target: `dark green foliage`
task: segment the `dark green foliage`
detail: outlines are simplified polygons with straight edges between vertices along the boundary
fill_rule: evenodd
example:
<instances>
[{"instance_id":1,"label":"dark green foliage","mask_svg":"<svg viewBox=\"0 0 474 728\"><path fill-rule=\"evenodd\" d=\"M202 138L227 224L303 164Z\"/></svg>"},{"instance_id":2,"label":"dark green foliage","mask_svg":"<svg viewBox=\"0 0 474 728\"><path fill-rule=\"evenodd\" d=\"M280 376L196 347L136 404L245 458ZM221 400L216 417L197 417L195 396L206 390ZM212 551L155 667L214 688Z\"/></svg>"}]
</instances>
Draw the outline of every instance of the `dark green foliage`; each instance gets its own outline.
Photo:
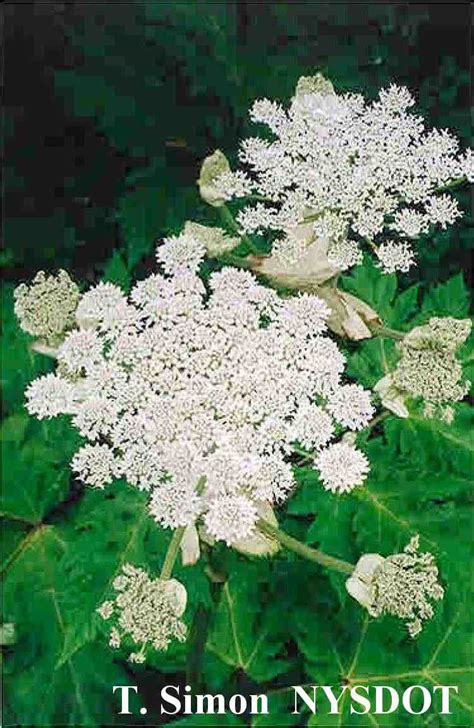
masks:
<instances>
[{"instance_id":1,"label":"dark green foliage","mask_svg":"<svg viewBox=\"0 0 474 728\"><path fill-rule=\"evenodd\" d=\"M146 669L129 665L125 652L108 650L104 625L94 610L109 594L113 578L127 560L158 574L170 535L147 518L144 495L120 482L104 492L85 489L71 479L68 464L78 441L67 419L38 422L27 415L23 403L26 383L50 369L50 360L32 352L13 318L12 286L3 289L3 420L2 569L6 584L2 621L16 625L16 643L3 648L6 726L158 724L157 692L162 685L189 683L205 692L268 694L270 716L189 716L172 722L177 726L248 725L367 725L365 719L350 715L344 698L344 716L292 716L292 685L388 684L393 686L451 684L460 686L451 716L377 716L377 724L398 728L422 725L470 726L471 640L468 582L472 524L469 482L472 472L471 410L460 404L452 427L413 415L408 421L390 417L362 441L373 467L366 487L343 499L326 494L311 468L296 468L299 487L279 517L282 527L305 542L354 563L364 551L385 554L400 550L416 532L438 559L448 595L419 639L413 643L396 620L370 621L346 593L343 579L283 551L273 560L249 560L223 547L204 554L197 566L175 570L190 592L186 616L192 640L154 657ZM50 50L32 65L30 90L41 81L44 105L55 104L50 117L42 116L34 138L28 121L41 102L33 93L20 102L15 94L8 98L5 129L8 149L14 137L30 142L7 153L6 183L9 190L3 261L12 282L29 276L39 267L73 266L78 279L110 280L128 290L134 274L149 268L156 239L180 229L186 219L216 222L214 211L200 203L195 184L201 159L218 146L235 162L238 138L253 132L247 118L248 105L257 97L288 99L299 76L322 69L340 89L373 94L392 80L410 85L430 123L456 130L465 144L469 141L467 45L462 5L360 3L138 2L66 4L62 25L48 3L36 14L17 15L17 27L35 25L34 46ZM461 223L422 241L417 271L399 281L367 263L343 278L342 286L374 307L388 326L404 331L436 315L467 316L469 295L461 272L473 240L468 192L457 192L466 214ZM395 344L378 338L347 347L349 376L372 387L396 360ZM46 137L84 136L84 167L79 159L65 166L44 142ZM112 685L138 684L149 715L139 716L140 700L132 700L135 716L120 716ZM468 375L474 376L473 345L468 342L460 353ZM49 192L61 187L64 200L52 205ZM28 163L42 143L34 175ZM67 146L63 159L74 159ZM44 30L54 26L54 39Z\"/></svg>"}]
</instances>

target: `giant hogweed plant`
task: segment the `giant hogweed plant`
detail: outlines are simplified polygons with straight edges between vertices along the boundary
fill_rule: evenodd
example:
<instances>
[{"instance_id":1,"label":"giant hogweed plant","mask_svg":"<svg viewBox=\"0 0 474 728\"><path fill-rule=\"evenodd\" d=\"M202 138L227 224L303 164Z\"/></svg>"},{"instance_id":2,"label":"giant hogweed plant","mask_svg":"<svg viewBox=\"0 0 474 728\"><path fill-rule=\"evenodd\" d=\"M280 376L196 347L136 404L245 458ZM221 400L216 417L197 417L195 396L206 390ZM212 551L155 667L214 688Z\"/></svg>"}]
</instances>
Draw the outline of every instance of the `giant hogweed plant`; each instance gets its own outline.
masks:
<instances>
[{"instance_id":1,"label":"giant hogweed plant","mask_svg":"<svg viewBox=\"0 0 474 728\"><path fill-rule=\"evenodd\" d=\"M332 528L343 528L348 512L372 495L365 488L381 435L393 442L398 422L426 423L449 434L469 385L463 372L462 353L471 322L441 301L398 330L391 325L395 308L416 313L417 286L396 296L394 274L416 265L416 241L434 228L453 225L462 214L449 190L474 178L472 151L459 152L456 138L446 130L427 130L422 119L411 111L414 100L407 89L391 86L370 103L355 94L336 95L330 82L319 75L300 79L288 109L268 100L257 100L250 111L254 121L266 125L266 135L244 140L239 151L243 169L232 171L224 154L217 150L204 161L198 182L202 198L221 215L218 227L187 221L182 232L157 244L157 271L132 286L129 296L112 282L102 282L82 293L66 272L39 275L15 289L15 312L22 329L34 338L32 351L55 359L56 369L34 380L26 388L26 409L40 421L65 414L83 441L70 460L76 478L93 489L114 492L124 482L143 493L150 527L172 533L158 572L126 560L104 577L106 586L88 618L107 627L109 648L125 652L132 663L140 663L188 638L186 576L175 578L202 565L213 589L229 589L228 575L216 565L226 547L247 557L250 575L258 558L278 562L290 551L330 576L344 603L337 574L344 578L345 590L374 619L389 614L406 620L409 636L417 637L446 589L432 552L421 552L418 533L404 534L405 518L392 514L408 544L394 554L361 553L353 564L321 545L337 541L317 519L308 538L291 534L281 526L287 514L316 515L336 501ZM78 636L67 636L62 661L78 649ZM359 281L377 281L371 301ZM198 598L204 587L190 580L189 596ZM368 524L361 514L360 530L380 529L380 523Z\"/></svg>"}]
</instances>

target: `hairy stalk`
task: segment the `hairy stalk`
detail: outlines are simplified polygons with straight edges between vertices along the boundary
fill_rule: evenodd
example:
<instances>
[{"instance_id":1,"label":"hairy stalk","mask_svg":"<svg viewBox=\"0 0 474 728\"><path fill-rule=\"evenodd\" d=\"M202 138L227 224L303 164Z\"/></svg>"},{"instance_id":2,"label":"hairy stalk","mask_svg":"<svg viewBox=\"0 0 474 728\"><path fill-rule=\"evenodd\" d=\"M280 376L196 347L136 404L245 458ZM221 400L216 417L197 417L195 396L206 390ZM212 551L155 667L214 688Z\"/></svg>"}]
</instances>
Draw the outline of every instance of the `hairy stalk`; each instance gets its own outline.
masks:
<instances>
[{"instance_id":1,"label":"hairy stalk","mask_svg":"<svg viewBox=\"0 0 474 728\"><path fill-rule=\"evenodd\" d=\"M282 546L308 560L319 564L327 568L335 570L345 574L352 574L355 568L354 565L308 546L264 520L260 519L257 523L257 527L260 532L279 542Z\"/></svg>"},{"instance_id":2,"label":"hairy stalk","mask_svg":"<svg viewBox=\"0 0 474 728\"><path fill-rule=\"evenodd\" d=\"M190 637L190 648L187 655L186 674L186 683L191 685L194 693L199 692L202 686L202 672L203 660L210 622L210 613L201 603L197 608L192 625Z\"/></svg>"},{"instance_id":3,"label":"hairy stalk","mask_svg":"<svg viewBox=\"0 0 474 728\"><path fill-rule=\"evenodd\" d=\"M160 578L164 580L170 579L172 574L173 569L186 528L185 525L174 530L163 564L160 575ZM196 492L200 495L204 487L206 480L206 476L201 476L198 481L196 487Z\"/></svg>"},{"instance_id":4,"label":"hairy stalk","mask_svg":"<svg viewBox=\"0 0 474 728\"><path fill-rule=\"evenodd\" d=\"M389 410L384 410L376 415L362 430L362 432L369 432L378 424L383 421L392 414Z\"/></svg>"},{"instance_id":5,"label":"hairy stalk","mask_svg":"<svg viewBox=\"0 0 474 728\"><path fill-rule=\"evenodd\" d=\"M398 341L403 340L406 334L403 332L387 327L382 324L379 324L375 322L368 322L368 326L374 335L392 339Z\"/></svg>"},{"instance_id":6,"label":"hairy stalk","mask_svg":"<svg viewBox=\"0 0 474 728\"><path fill-rule=\"evenodd\" d=\"M435 190L437 193L442 192L443 192L457 188L462 186L467 182L467 178L466 177L462 177L457 179L456 179L445 185L440 187Z\"/></svg>"},{"instance_id":7,"label":"hairy stalk","mask_svg":"<svg viewBox=\"0 0 474 728\"><path fill-rule=\"evenodd\" d=\"M254 255L259 256L261 255L261 253L252 242L248 236L241 231L235 219L230 210L226 204L219 206L218 210L222 219L225 224L229 225L232 229L245 243Z\"/></svg>"},{"instance_id":8,"label":"hairy stalk","mask_svg":"<svg viewBox=\"0 0 474 728\"><path fill-rule=\"evenodd\" d=\"M247 269L251 269L252 265L248 259L234 255L230 253L226 253L220 256L219 255L219 260L225 264L231 265L238 268Z\"/></svg>"}]
</instances>

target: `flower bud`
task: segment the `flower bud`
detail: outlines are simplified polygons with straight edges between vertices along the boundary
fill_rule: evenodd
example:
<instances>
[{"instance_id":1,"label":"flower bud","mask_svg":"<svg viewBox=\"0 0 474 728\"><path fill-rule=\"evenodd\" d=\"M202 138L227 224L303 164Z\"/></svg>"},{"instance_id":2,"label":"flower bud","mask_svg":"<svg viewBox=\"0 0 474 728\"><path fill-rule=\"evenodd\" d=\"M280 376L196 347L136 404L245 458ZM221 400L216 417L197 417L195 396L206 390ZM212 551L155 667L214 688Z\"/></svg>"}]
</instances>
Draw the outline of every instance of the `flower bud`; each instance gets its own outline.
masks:
<instances>
[{"instance_id":1,"label":"flower bud","mask_svg":"<svg viewBox=\"0 0 474 728\"><path fill-rule=\"evenodd\" d=\"M331 315L327 322L330 329L337 334L356 341L372 337L372 332L370 328L370 324L377 323L381 323L377 312L362 300L353 295L341 290L327 286L323 286L317 289L317 295L325 300L331 310Z\"/></svg>"},{"instance_id":2,"label":"flower bud","mask_svg":"<svg viewBox=\"0 0 474 728\"><path fill-rule=\"evenodd\" d=\"M368 609L372 605L374 598L374 589L372 583L372 579L375 572L385 560L380 554L364 554L357 563L353 573L346 582L346 588L349 594L364 607Z\"/></svg>"},{"instance_id":3,"label":"flower bud","mask_svg":"<svg viewBox=\"0 0 474 728\"><path fill-rule=\"evenodd\" d=\"M189 235L193 237L206 247L207 255L217 257L223 255L238 246L241 238L228 236L223 228L206 226L190 221L185 223L184 232L185 235Z\"/></svg>"},{"instance_id":4,"label":"flower bud","mask_svg":"<svg viewBox=\"0 0 474 728\"><path fill-rule=\"evenodd\" d=\"M195 564L200 558L200 549L198 532L194 524L192 524L186 528L180 544L182 562L183 566L190 566Z\"/></svg>"},{"instance_id":5,"label":"flower bud","mask_svg":"<svg viewBox=\"0 0 474 728\"><path fill-rule=\"evenodd\" d=\"M231 171L229 163L226 157L220 150L216 150L213 154L205 158L202 164L198 181L198 185L201 197L203 200L212 206L219 207L223 205L225 201L221 191L216 187L214 183L217 178L223 174Z\"/></svg>"},{"instance_id":6,"label":"flower bud","mask_svg":"<svg viewBox=\"0 0 474 728\"><path fill-rule=\"evenodd\" d=\"M335 94L334 87L331 81L325 78L322 73L318 73L313 76L301 76L298 80L295 92L295 97L297 98L304 95L317 93L321 95L331 95Z\"/></svg>"},{"instance_id":7,"label":"flower bud","mask_svg":"<svg viewBox=\"0 0 474 728\"><path fill-rule=\"evenodd\" d=\"M405 418L409 417L409 412L405 404L405 399L402 392L397 389L394 383L392 374L387 374L374 386L374 390L379 396L384 407L398 416L398 417Z\"/></svg>"},{"instance_id":8,"label":"flower bud","mask_svg":"<svg viewBox=\"0 0 474 728\"><path fill-rule=\"evenodd\" d=\"M232 544L232 547L240 553L247 555L263 557L266 556L273 556L279 551L280 547L279 543L256 530L252 535L238 540ZM268 522L275 527L279 525L272 508L268 502L261 501L257 506L257 512L260 518Z\"/></svg>"},{"instance_id":9,"label":"flower bud","mask_svg":"<svg viewBox=\"0 0 474 728\"><path fill-rule=\"evenodd\" d=\"M42 339L51 345L58 344L63 337L64 333L74 325L75 321L74 316L79 300L79 289L64 270L60 270L57 275L50 275L40 271L29 285L21 284L14 291L15 304L14 309L21 327L25 332Z\"/></svg>"},{"instance_id":10,"label":"flower bud","mask_svg":"<svg viewBox=\"0 0 474 728\"><path fill-rule=\"evenodd\" d=\"M294 261L284 259L282 253L277 249L269 256L249 259L253 269L269 278L284 287L310 290L335 276L341 270L329 262L327 257L329 242L325 237L314 240L313 224L309 223L303 223L292 229L289 233L289 237L297 243L299 249Z\"/></svg>"}]
</instances>

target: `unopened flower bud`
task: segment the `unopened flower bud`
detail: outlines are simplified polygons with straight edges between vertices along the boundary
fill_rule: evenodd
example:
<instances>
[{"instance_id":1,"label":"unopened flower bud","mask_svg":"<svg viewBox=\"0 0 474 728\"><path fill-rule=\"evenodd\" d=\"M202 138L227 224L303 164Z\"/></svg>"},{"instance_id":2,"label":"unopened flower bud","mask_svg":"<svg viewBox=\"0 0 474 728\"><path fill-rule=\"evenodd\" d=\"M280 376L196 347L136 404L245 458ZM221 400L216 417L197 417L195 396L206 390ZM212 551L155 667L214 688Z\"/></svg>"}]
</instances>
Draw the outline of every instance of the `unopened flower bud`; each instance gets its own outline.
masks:
<instances>
[{"instance_id":1,"label":"unopened flower bud","mask_svg":"<svg viewBox=\"0 0 474 728\"><path fill-rule=\"evenodd\" d=\"M320 72L313 76L301 76L298 80L295 92L295 98L304 95L317 93L323 95L327 95L334 94L334 87L331 81L325 78Z\"/></svg>"},{"instance_id":2,"label":"unopened flower bud","mask_svg":"<svg viewBox=\"0 0 474 728\"><path fill-rule=\"evenodd\" d=\"M202 164L198 181L198 186L202 199L209 204L216 207L222 206L225 202L225 198L220 190L215 186L215 182L222 174L231 172L229 163L226 157L220 150L216 150L213 154L205 158Z\"/></svg>"},{"instance_id":3,"label":"unopened flower bud","mask_svg":"<svg viewBox=\"0 0 474 728\"><path fill-rule=\"evenodd\" d=\"M222 228L205 226L191 221L185 223L184 234L191 236L205 246L208 255L213 256L220 256L230 251L239 245L241 239L237 237L230 237Z\"/></svg>"},{"instance_id":4,"label":"unopened flower bud","mask_svg":"<svg viewBox=\"0 0 474 728\"><path fill-rule=\"evenodd\" d=\"M310 222L297 226L289 232L287 239L280 245L274 245L272 255L253 259L252 264L253 269L266 276L280 285L301 290L314 290L314 287L320 285L340 272L340 269L328 262L328 254L329 240L322 238L315 240L313 226ZM294 249L294 256L291 254Z\"/></svg>"},{"instance_id":5,"label":"unopened flower bud","mask_svg":"<svg viewBox=\"0 0 474 728\"><path fill-rule=\"evenodd\" d=\"M398 390L394 384L392 374L388 374L381 379L380 379L374 387L374 391L379 395L382 404L385 408L402 418L406 418L409 416L409 412L405 404L404 397L402 393Z\"/></svg>"},{"instance_id":6,"label":"unopened flower bud","mask_svg":"<svg viewBox=\"0 0 474 728\"><path fill-rule=\"evenodd\" d=\"M200 558L200 553L199 536L195 525L193 524L187 526L180 544L181 554L181 558L183 566L190 566L195 564Z\"/></svg>"},{"instance_id":7,"label":"unopened flower bud","mask_svg":"<svg viewBox=\"0 0 474 728\"><path fill-rule=\"evenodd\" d=\"M246 555L263 557L266 556L273 556L279 551L280 547L279 543L275 540L268 537L257 530L249 536L238 540L232 545L235 550ZM272 508L268 502L260 502L257 506L257 510L258 516L269 523L274 526L278 526L278 522Z\"/></svg>"},{"instance_id":8,"label":"unopened flower bud","mask_svg":"<svg viewBox=\"0 0 474 728\"><path fill-rule=\"evenodd\" d=\"M76 321L74 316L79 299L79 289L64 270L60 270L56 275L49 275L40 270L30 284L21 284L15 289L14 294L15 303L14 307L15 313L19 320L21 328L27 333L45 340L49 344L53 345L59 343L65 331L72 327Z\"/></svg>"}]
</instances>

